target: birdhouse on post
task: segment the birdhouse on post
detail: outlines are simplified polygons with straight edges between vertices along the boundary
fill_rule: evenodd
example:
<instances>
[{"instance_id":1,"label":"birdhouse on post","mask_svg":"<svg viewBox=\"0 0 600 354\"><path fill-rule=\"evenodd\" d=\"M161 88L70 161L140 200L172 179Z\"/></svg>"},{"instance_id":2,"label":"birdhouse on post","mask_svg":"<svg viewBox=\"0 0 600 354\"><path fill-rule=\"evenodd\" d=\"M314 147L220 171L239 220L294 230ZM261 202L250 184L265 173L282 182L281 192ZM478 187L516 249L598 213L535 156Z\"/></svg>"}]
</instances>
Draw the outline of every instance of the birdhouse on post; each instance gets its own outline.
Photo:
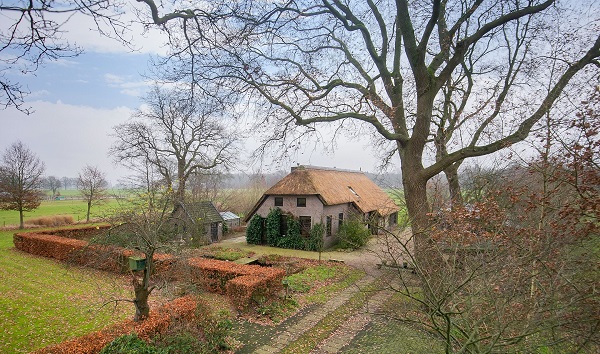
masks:
<instances>
[{"instance_id":1,"label":"birdhouse on post","mask_svg":"<svg viewBox=\"0 0 600 354\"><path fill-rule=\"evenodd\" d=\"M137 271L144 270L146 265L146 258L144 257L137 257L131 256L133 257L129 257L129 266L130 270L135 271Z\"/></svg>"}]
</instances>

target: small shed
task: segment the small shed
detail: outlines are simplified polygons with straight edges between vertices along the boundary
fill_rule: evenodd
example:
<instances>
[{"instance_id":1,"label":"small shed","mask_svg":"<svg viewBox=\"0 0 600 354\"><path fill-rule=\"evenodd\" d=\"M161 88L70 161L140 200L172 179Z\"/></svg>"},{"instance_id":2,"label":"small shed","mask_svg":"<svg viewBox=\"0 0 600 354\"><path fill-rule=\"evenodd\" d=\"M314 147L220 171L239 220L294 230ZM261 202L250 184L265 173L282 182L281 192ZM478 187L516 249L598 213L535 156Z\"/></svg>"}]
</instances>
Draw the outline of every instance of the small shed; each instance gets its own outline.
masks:
<instances>
[{"instance_id":1,"label":"small shed","mask_svg":"<svg viewBox=\"0 0 600 354\"><path fill-rule=\"evenodd\" d=\"M186 220L197 228L200 227L207 236L209 242L218 242L222 237L222 227L223 219L211 201L202 201L200 202L187 203L184 205L180 205L180 218ZM184 227L188 230L192 228Z\"/></svg>"},{"instance_id":2,"label":"small shed","mask_svg":"<svg viewBox=\"0 0 600 354\"><path fill-rule=\"evenodd\" d=\"M220 214L228 228L231 229L231 228L240 226L241 222L241 218L237 215L232 212L228 211L224 211L226 212L220 212Z\"/></svg>"}]
</instances>

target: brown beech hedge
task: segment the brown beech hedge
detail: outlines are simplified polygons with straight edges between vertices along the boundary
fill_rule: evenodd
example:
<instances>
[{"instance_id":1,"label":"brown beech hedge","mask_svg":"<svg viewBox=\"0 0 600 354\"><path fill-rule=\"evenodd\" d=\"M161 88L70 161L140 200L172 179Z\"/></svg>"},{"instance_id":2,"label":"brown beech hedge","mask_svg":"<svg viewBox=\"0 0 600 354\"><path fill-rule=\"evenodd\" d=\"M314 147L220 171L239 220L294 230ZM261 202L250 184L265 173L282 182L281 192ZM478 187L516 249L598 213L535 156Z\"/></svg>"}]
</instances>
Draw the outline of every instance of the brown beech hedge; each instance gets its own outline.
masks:
<instances>
[{"instance_id":1,"label":"brown beech hedge","mask_svg":"<svg viewBox=\"0 0 600 354\"><path fill-rule=\"evenodd\" d=\"M57 353L74 354L90 354L97 353L116 338L120 336L130 334L134 332L141 338L147 340L154 336L165 332L173 322L182 320L189 321L194 320L197 303L191 295L174 300L155 311L151 313L150 317L141 322L136 322L129 320L107 327L97 332L92 333L64 342L46 347L33 352L33 354L53 354Z\"/></svg>"},{"instance_id":2,"label":"brown beech hedge","mask_svg":"<svg viewBox=\"0 0 600 354\"><path fill-rule=\"evenodd\" d=\"M209 291L227 295L238 309L242 309L248 306L253 299L271 296L282 290L282 281L285 274L284 270L276 268L263 267L255 265L242 265L231 262L200 258L193 258L188 260L191 272L191 282L199 285L203 288Z\"/></svg>"},{"instance_id":3,"label":"brown beech hedge","mask_svg":"<svg viewBox=\"0 0 600 354\"><path fill-rule=\"evenodd\" d=\"M189 281L211 292L227 295L238 309L242 309L251 304L252 300L257 300L277 294L282 288L282 281L286 271L277 268L263 267L255 265L242 265L231 262L200 258L192 258L186 261L176 260L174 256L167 254L155 254L153 258L155 262L155 272L174 280ZM102 231L105 227L82 227L40 232L18 233L14 235L13 240L15 247L21 251L62 261L112 272L121 273L128 271L127 257L134 255L133 251L114 246L98 245L90 244L83 239ZM182 272L181 267L188 269Z\"/></svg>"}]
</instances>

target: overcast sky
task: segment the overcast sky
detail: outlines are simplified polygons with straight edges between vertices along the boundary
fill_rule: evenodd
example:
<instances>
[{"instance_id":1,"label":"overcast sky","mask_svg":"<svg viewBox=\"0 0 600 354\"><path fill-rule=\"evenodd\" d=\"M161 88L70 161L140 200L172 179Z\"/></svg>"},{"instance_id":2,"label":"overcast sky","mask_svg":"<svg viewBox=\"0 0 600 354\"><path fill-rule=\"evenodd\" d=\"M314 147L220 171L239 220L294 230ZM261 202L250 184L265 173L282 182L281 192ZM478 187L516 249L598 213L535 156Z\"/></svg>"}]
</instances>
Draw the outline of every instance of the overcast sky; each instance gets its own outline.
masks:
<instances>
[{"instance_id":1,"label":"overcast sky","mask_svg":"<svg viewBox=\"0 0 600 354\"><path fill-rule=\"evenodd\" d=\"M8 73L10 78L23 84L31 93L27 98L27 104L35 113L27 115L12 108L0 110L2 125L0 132L0 148L3 152L11 143L20 140L46 163L46 175L75 177L86 164L96 166L105 171L111 183L117 183L120 178L130 174L125 166L115 165L107 154L113 140L110 135L114 126L127 120L135 109L141 105L141 100L151 84L143 75L147 73L149 56L164 52L159 34L151 32L144 37L140 35L135 37L139 51L132 52L117 42L99 35L89 20L78 16L68 23L66 37L84 48L85 53L77 57L48 62L35 73L24 76L18 72ZM341 137L334 153L326 153L320 149L315 151L309 144L289 162L274 164L270 160L250 166L250 161L243 155L235 171L254 172L261 170L266 171L278 168L287 170L290 164L306 164L369 171L375 171L378 162L368 147L370 142L351 140ZM249 136L242 147L249 153L258 144Z\"/></svg>"}]
</instances>

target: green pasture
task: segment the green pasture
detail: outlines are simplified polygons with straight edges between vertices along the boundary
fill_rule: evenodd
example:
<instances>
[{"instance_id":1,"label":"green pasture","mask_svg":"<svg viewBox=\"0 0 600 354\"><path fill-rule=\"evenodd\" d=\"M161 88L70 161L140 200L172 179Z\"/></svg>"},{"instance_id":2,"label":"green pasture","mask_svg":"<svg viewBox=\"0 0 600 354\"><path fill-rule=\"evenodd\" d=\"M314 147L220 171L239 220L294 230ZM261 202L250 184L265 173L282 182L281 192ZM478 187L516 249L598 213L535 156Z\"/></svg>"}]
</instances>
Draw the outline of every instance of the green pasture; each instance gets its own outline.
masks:
<instances>
[{"instance_id":1,"label":"green pasture","mask_svg":"<svg viewBox=\"0 0 600 354\"><path fill-rule=\"evenodd\" d=\"M23 253L13 248L13 231L0 231L0 353L25 353L36 349L95 331L132 316L133 308L127 303L122 303L116 307L112 305L102 306L107 301L114 298L132 298L126 278L108 273L79 267L68 267L52 260Z\"/></svg>"},{"instance_id":2,"label":"green pasture","mask_svg":"<svg viewBox=\"0 0 600 354\"><path fill-rule=\"evenodd\" d=\"M58 195L68 198L81 198L81 194L79 190L75 189L60 189L56 191L60 194ZM110 196L117 195L119 195L123 193L123 189L108 189L106 193ZM45 190L45 195L50 198L52 196L52 192L49 190Z\"/></svg>"},{"instance_id":3,"label":"green pasture","mask_svg":"<svg viewBox=\"0 0 600 354\"><path fill-rule=\"evenodd\" d=\"M72 215L75 221L85 220L87 207L85 200L74 200L68 199L66 200L50 200L42 201L41 205L33 211L24 213L24 219L26 224L27 219L56 215ZM0 210L0 227L19 224L19 215L18 211L10 210ZM108 199L101 204L96 206L92 206L91 211L91 218L103 216L105 211L119 205L115 199Z\"/></svg>"}]
</instances>

